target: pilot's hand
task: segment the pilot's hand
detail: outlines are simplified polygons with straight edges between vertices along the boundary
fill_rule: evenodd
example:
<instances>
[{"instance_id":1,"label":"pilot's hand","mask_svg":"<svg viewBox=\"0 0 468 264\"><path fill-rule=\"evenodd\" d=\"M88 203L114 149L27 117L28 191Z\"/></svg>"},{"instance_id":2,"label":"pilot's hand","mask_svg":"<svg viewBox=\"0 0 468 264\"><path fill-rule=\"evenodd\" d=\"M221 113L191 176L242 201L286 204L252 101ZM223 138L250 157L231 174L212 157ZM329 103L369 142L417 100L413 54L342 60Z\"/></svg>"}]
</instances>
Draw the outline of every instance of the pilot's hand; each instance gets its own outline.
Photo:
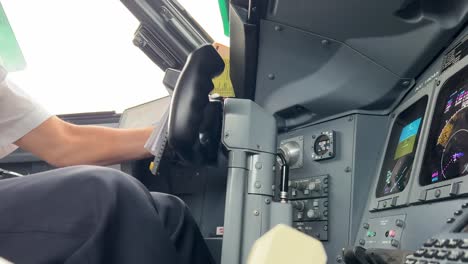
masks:
<instances>
[{"instance_id":1,"label":"pilot's hand","mask_svg":"<svg viewBox=\"0 0 468 264\"><path fill-rule=\"evenodd\" d=\"M223 59L229 57L229 47L226 46L222 44L215 42L214 41L213 45Z\"/></svg>"}]
</instances>

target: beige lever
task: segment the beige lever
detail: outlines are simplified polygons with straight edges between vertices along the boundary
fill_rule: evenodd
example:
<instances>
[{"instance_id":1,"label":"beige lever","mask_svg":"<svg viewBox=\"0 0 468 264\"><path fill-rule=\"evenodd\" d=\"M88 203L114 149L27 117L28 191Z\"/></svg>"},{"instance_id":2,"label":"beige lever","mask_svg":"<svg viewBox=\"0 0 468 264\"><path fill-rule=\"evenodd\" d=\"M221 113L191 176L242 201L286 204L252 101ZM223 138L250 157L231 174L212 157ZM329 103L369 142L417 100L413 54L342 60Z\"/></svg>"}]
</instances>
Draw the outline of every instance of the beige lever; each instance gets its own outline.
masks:
<instances>
[{"instance_id":1,"label":"beige lever","mask_svg":"<svg viewBox=\"0 0 468 264\"><path fill-rule=\"evenodd\" d=\"M325 264L327 261L326 253L321 242L316 239L306 235L286 225L278 225L266 233L255 242L249 255L247 263L250 264L275 264L298 263L304 263Z\"/></svg>"}]
</instances>

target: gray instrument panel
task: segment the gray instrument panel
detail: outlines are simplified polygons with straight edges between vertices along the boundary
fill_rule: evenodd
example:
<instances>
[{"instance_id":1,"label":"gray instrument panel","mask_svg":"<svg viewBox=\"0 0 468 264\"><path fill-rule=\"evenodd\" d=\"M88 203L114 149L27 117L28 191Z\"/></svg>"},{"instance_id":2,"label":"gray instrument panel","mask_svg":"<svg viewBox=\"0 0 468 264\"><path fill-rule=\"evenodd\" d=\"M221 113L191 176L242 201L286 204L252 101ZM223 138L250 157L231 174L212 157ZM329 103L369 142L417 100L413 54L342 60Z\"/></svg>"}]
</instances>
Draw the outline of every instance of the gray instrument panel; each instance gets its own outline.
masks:
<instances>
[{"instance_id":1,"label":"gray instrument panel","mask_svg":"<svg viewBox=\"0 0 468 264\"><path fill-rule=\"evenodd\" d=\"M421 184L420 175L423 168L423 162L431 131L431 123L436 122L434 114L439 95L444 83L452 76L468 64L468 58L466 57L452 61L451 67L440 73L444 68L444 55L441 55L427 70L410 93L399 107L394 110L393 114L397 115L416 101L425 96L429 98L424 122L421 127L421 134L409 183L402 192L380 198L376 198L375 192L370 193L368 201L368 210L363 216L360 229L354 245L366 248L379 248L413 250L418 249L424 241L441 232L447 224L452 222L467 199L459 197L468 194L468 181L466 176L460 177L425 185ZM395 222L395 217L403 221L401 229L397 229L376 224L381 221ZM380 207L385 198L392 202L393 197L398 197L398 204L384 208ZM449 51L467 34L467 30L446 50L445 54ZM378 183L378 173L376 173L372 190L376 190ZM390 230L396 231L393 236L384 235Z\"/></svg>"},{"instance_id":2,"label":"gray instrument panel","mask_svg":"<svg viewBox=\"0 0 468 264\"><path fill-rule=\"evenodd\" d=\"M337 257L341 254L342 248L353 243L359 228L360 218L365 210L364 206L366 201L379 155L376 155L380 150L387 129L388 117L356 114L292 131L279 135L279 145L292 139L303 139L302 143L295 146L302 146L301 150L303 159L301 167L290 169L290 185L289 196L294 209L294 227L303 232L318 238L323 242L330 259ZM334 157L327 159L315 161L313 157L315 143L321 133L334 131ZM304 208L298 204L298 201L304 203ZM302 213L301 220L296 216ZM358 159L353 158L362 153ZM307 215L310 210L316 210L312 212Z\"/></svg>"},{"instance_id":3,"label":"gray instrument panel","mask_svg":"<svg viewBox=\"0 0 468 264\"><path fill-rule=\"evenodd\" d=\"M291 181L313 179L322 175L327 175L328 181L327 225L320 225L313 221L299 221L295 218L294 226L300 230L313 236L317 236L317 232L306 232L306 226L311 230L321 228L327 231L327 239L323 239L330 263L342 263L341 250L348 247L359 246L371 248L417 250L425 240L441 232L447 224L452 222L463 204L468 200L461 197L468 194L468 177L460 177L422 186L419 179L429 134L438 96L445 81L458 71L468 64L468 56L460 59L454 59L450 68L441 70L444 63L444 55L449 51L468 33L468 28L459 37L420 77L416 84L397 107L387 116L357 114L307 126L279 135L279 143L295 137L303 137L303 154L300 168L291 169L290 176ZM381 172L392 128L398 116L421 99L427 97L426 111L420 125L414 151L414 160L407 184L400 192L393 192L378 197L377 192ZM336 135L332 158L325 160L314 160L313 152L314 136L327 131L334 131ZM306 202L306 208L310 203L309 199L299 192L296 197L290 196L293 203L298 200Z\"/></svg>"}]
</instances>

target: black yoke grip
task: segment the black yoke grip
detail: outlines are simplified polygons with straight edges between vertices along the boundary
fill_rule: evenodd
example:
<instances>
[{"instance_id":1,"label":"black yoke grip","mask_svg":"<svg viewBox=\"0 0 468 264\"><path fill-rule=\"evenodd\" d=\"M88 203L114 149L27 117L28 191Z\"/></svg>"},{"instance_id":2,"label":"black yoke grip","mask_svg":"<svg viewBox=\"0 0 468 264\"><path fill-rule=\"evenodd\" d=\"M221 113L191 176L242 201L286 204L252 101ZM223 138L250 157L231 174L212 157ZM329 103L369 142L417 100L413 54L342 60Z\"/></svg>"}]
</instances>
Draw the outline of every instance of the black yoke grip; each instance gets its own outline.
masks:
<instances>
[{"instance_id":1,"label":"black yoke grip","mask_svg":"<svg viewBox=\"0 0 468 264\"><path fill-rule=\"evenodd\" d=\"M202 123L204 110L209 102L209 93L213 90L214 86L212 80L215 77L221 74L224 69L224 62L218 53L212 45L204 45L191 53L188 57L185 65L181 72L173 93L169 117L168 130L168 142L176 152L183 158L187 160L191 160L193 147L199 139L199 130Z\"/></svg>"}]
</instances>

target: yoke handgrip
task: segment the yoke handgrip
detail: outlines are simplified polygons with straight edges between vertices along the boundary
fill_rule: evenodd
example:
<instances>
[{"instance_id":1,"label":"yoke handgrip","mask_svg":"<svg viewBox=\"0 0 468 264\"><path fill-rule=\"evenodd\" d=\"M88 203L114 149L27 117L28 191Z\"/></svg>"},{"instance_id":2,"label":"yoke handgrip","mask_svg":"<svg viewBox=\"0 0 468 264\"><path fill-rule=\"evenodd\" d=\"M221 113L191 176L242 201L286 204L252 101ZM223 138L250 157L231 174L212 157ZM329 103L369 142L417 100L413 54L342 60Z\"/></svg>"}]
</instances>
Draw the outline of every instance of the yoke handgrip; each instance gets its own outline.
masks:
<instances>
[{"instance_id":1,"label":"yoke handgrip","mask_svg":"<svg viewBox=\"0 0 468 264\"><path fill-rule=\"evenodd\" d=\"M213 89L213 84L212 79L224 71L224 62L218 53L212 45L204 45L192 52L188 57L185 65L181 72L172 97L168 128L168 142L179 155L184 159L191 160L193 147L198 143L200 125L202 124L204 110L209 102L209 94Z\"/></svg>"}]
</instances>

